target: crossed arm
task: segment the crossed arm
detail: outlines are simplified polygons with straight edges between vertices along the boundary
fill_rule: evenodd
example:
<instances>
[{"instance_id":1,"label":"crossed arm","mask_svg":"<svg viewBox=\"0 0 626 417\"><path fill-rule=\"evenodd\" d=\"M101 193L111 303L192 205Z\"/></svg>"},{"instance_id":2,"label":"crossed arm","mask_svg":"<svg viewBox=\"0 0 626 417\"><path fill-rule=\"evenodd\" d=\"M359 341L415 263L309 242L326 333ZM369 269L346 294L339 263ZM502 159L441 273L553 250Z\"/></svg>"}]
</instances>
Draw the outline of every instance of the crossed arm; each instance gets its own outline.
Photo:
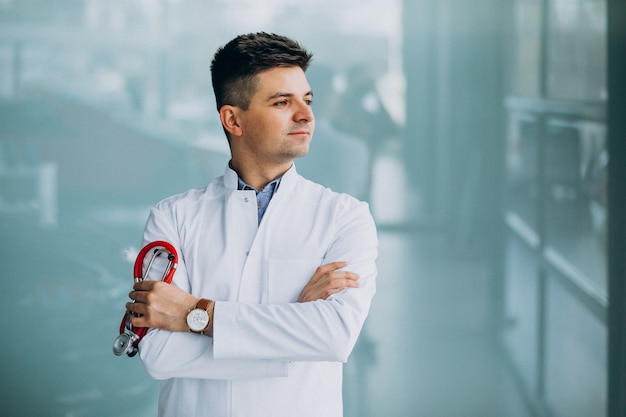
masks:
<instances>
[{"instance_id":1,"label":"crossed arm","mask_svg":"<svg viewBox=\"0 0 626 417\"><path fill-rule=\"evenodd\" d=\"M156 328L173 332L189 332L185 319L189 310L195 306L199 299L175 286L158 281L151 281L147 280L136 283L128 296L135 302L129 302L126 306L127 310L138 315L131 318L133 326ZM298 302L302 303L326 298L347 288L359 288L359 274L339 269L347 267L347 262L332 262L318 267L315 272L301 292ZM213 302L209 308L210 323L204 334L212 337L213 315Z\"/></svg>"}]
</instances>

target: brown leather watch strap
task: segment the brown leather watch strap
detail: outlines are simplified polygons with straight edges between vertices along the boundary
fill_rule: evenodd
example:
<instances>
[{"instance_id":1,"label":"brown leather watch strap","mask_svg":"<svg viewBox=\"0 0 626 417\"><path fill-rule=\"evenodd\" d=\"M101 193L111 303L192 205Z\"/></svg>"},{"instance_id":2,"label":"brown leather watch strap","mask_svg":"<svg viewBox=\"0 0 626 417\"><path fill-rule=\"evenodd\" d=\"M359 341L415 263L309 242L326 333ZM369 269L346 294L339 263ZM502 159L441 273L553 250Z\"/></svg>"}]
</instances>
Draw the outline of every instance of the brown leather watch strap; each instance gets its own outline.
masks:
<instances>
[{"instance_id":1,"label":"brown leather watch strap","mask_svg":"<svg viewBox=\"0 0 626 417\"><path fill-rule=\"evenodd\" d=\"M193 309L198 308L203 310L207 310L208 306L209 308L210 300L202 298L202 300L201 298Z\"/></svg>"}]
</instances>

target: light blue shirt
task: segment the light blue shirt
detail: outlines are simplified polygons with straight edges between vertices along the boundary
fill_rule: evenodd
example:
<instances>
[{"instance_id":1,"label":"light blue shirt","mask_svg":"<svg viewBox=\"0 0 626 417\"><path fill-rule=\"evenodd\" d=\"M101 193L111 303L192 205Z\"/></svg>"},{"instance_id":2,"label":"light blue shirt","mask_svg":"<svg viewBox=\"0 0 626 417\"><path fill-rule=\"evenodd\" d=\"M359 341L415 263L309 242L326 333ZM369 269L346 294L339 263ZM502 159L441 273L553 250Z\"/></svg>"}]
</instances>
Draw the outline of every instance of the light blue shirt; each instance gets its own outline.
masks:
<instances>
[{"instance_id":1,"label":"light blue shirt","mask_svg":"<svg viewBox=\"0 0 626 417\"><path fill-rule=\"evenodd\" d=\"M258 216L259 225L265 212L268 206L271 199L277 190L280 183L281 177L267 184L261 191L257 190L253 187L246 183L239 177L238 180L238 190L254 190L257 198Z\"/></svg>"}]
</instances>

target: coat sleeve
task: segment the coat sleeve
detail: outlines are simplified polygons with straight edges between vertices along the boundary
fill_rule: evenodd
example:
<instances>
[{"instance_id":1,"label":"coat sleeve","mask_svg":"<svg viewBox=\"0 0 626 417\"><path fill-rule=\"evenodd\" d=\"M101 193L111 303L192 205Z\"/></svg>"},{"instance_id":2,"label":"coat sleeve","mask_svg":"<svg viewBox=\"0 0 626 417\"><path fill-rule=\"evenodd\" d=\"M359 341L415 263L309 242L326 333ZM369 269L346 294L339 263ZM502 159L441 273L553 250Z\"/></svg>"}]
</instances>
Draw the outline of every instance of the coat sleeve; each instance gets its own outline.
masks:
<instances>
[{"instance_id":1,"label":"coat sleeve","mask_svg":"<svg viewBox=\"0 0 626 417\"><path fill-rule=\"evenodd\" d=\"M367 204L359 203L339 215L335 237L324 259L323 264L335 261L348 261L347 269L360 274L360 288L348 289L322 300L304 303L262 304L248 304L233 302L215 302L213 353L214 358L225 359L296 361L346 361L354 346L368 313L375 290L377 247L376 229Z\"/></svg>"},{"instance_id":2,"label":"coat sleeve","mask_svg":"<svg viewBox=\"0 0 626 417\"><path fill-rule=\"evenodd\" d=\"M225 359L219 359L214 356L212 338L199 336L191 333L177 333L156 329L151 329L139 344L139 354L148 373L155 379L165 379L182 377L187 378L220 379L230 379L287 376L288 363L284 361L237 358ZM175 222L169 217L176 215L170 210L152 209L144 231L143 244L158 240L165 240L172 244L181 255L180 233L175 229ZM184 258L179 255L179 262L172 284L186 291L191 291Z\"/></svg>"}]
</instances>

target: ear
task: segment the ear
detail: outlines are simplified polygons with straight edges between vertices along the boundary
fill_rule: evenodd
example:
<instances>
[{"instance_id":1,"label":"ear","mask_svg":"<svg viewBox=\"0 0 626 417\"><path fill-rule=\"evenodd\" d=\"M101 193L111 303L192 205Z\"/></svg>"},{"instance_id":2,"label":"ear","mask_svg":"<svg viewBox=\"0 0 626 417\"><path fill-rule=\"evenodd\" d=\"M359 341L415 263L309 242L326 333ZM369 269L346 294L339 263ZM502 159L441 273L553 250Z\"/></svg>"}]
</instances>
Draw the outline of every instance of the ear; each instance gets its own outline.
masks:
<instances>
[{"instance_id":1,"label":"ear","mask_svg":"<svg viewBox=\"0 0 626 417\"><path fill-rule=\"evenodd\" d=\"M233 106L229 105L225 105L221 107L219 112L220 120L224 128L230 135L237 136L241 136L243 133L238 121L239 109Z\"/></svg>"}]
</instances>

